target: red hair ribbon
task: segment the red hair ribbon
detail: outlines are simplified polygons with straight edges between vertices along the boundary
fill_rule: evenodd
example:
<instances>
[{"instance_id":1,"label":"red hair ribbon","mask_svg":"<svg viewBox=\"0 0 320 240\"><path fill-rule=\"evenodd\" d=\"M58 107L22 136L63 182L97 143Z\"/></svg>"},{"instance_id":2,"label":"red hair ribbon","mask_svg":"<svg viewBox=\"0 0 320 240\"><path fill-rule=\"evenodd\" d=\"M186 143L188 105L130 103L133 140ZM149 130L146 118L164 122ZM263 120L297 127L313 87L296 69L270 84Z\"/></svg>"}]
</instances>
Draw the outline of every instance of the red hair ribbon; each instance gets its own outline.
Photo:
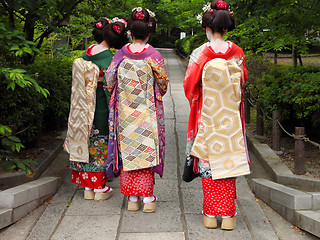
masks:
<instances>
[{"instance_id":1,"label":"red hair ribbon","mask_svg":"<svg viewBox=\"0 0 320 240\"><path fill-rule=\"evenodd\" d=\"M96 28L100 29L104 27L103 26L101 22L97 22L96 24Z\"/></svg>"},{"instance_id":2,"label":"red hair ribbon","mask_svg":"<svg viewBox=\"0 0 320 240\"><path fill-rule=\"evenodd\" d=\"M135 18L138 20L144 20L145 16L143 12L142 11L140 12L136 12L135 14Z\"/></svg>"},{"instance_id":3,"label":"red hair ribbon","mask_svg":"<svg viewBox=\"0 0 320 240\"><path fill-rule=\"evenodd\" d=\"M118 34L120 34L121 30L120 26L114 25L113 26L113 30Z\"/></svg>"},{"instance_id":4,"label":"red hair ribbon","mask_svg":"<svg viewBox=\"0 0 320 240\"><path fill-rule=\"evenodd\" d=\"M220 9L227 10L227 3L221 0L217 2L216 1L216 6L218 10Z\"/></svg>"}]
</instances>

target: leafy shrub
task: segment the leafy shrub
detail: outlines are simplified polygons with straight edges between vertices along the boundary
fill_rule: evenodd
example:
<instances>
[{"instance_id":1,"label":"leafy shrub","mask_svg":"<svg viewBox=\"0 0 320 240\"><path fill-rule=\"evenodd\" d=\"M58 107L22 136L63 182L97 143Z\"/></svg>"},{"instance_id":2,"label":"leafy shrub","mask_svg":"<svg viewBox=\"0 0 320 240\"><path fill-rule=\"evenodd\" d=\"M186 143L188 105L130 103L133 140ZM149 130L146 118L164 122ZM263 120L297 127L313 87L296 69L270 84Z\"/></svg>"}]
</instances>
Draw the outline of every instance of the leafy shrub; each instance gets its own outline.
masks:
<instances>
[{"instance_id":1,"label":"leafy shrub","mask_svg":"<svg viewBox=\"0 0 320 240\"><path fill-rule=\"evenodd\" d=\"M72 72L72 58L62 55L58 56L60 57L53 58L46 56L42 56L37 58L35 62L31 65L27 66L30 73L32 74L39 84L49 90L50 96L46 99L42 101L43 107L43 125L44 129L49 130L54 130L58 128L67 121L69 110L70 94L71 90Z\"/></svg>"},{"instance_id":2,"label":"leafy shrub","mask_svg":"<svg viewBox=\"0 0 320 240\"><path fill-rule=\"evenodd\" d=\"M261 87L260 98L264 103L267 112L270 116L273 110L279 110L282 115L282 120L286 121L288 125L292 127L300 125L304 125L309 131L315 127L319 130L320 128L320 87L319 83L320 75L320 68L312 67L278 67L280 66L272 68L269 74L265 74L258 82Z\"/></svg>"},{"instance_id":3,"label":"leafy shrub","mask_svg":"<svg viewBox=\"0 0 320 240\"><path fill-rule=\"evenodd\" d=\"M182 39L178 39L175 43L175 46L177 50L179 53L180 54L187 57L191 54L194 49L200 46L204 43L208 41L206 37L205 32L202 32L195 35L190 35Z\"/></svg>"}]
</instances>

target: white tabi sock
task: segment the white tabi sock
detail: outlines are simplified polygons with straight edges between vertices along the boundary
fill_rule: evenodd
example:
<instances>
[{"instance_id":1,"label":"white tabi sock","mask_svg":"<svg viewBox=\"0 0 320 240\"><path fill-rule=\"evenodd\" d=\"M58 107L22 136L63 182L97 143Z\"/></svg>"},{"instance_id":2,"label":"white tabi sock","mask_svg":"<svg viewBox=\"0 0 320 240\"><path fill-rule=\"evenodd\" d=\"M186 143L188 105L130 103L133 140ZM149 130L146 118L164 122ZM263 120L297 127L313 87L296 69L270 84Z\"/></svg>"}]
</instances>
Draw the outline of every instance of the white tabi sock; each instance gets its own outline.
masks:
<instances>
[{"instance_id":1,"label":"white tabi sock","mask_svg":"<svg viewBox=\"0 0 320 240\"><path fill-rule=\"evenodd\" d=\"M139 198L138 196L129 196L128 198L130 202L137 202Z\"/></svg>"},{"instance_id":2,"label":"white tabi sock","mask_svg":"<svg viewBox=\"0 0 320 240\"><path fill-rule=\"evenodd\" d=\"M94 189L86 187L85 188L86 191L90 191Z\"/></svg>"},{"instance_id":3,"label":"white tabi sock","mask_svg":"<svg viewBox=\"0 0 320 240\"><path fill-rule=\"evenodd\" d=\"M106 192L111 192L113 189L107 186L104 187L106 188L100 189L94 189L94 192L99 192L97 193Z\"/></svg>"},{"instance_id":4,"label":"white tabi sock","mask_svg":"<svg viewBox=\"0 0 320 240\"><path fill-rule=\"evenodd\" d=\"M143 202L146 203L150 203L156 200L156 197L154 196L150 196L152 197L144 197Z\"/></svg>"}]
</instances>

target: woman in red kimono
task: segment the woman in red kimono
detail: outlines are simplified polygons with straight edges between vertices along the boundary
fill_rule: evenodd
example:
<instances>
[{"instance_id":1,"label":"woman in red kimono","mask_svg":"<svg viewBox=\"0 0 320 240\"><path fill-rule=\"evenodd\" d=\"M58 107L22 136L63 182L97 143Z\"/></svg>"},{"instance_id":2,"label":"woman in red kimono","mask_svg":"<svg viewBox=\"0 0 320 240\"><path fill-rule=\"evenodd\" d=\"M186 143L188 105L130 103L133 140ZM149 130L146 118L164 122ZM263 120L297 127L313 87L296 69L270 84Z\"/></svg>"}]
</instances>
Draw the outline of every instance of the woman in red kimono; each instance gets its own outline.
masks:
<instances>
[{"instance_id":1,"label":"woman in red kimono","mask_svg":"<svg viewBox=\"0 0 320 240\"><path fill-rule=\"evenodd\" d=\"M233 13L228 8L228 4L223 1L213 1L210 6L204 6L205 13L202 17L202 25L206 30L207 37L209 41L193 51L190 57L190 60L183 84L186 96L188 100L191 108L188 125L187 146L186 154L187 156L187 163L194 160L195 166L195 171L199 171L202 182L204 197L203 204L204 226L208 228L217 228L217 216L222 217L222 223L221 228L227 230L231 230L235 228L236 224L236 208L235 204L236 192L236 188L235 177L238 176L248 174L249 164L247 160L247 155L244 136L244 123L242 101L241 99L242 93L241 89L247 78L247 71L244 60L245 56L242 49L233 42L223 40L224 34L234 28L234 22ZM206 143L202 144L207 147L209 159L201 159L195 152L195 145L197 145L197 133L208 131L203 128L204 123L201 114L203 107L208 102L203 102L205 95L204 91L205 83L204 79L205 75L214 80L214 73L208 73L210 64L214 69L217 64L211 61L215 60L226 63L231 60L239 71L239 86L238 103L235 114L238 115L238 123L237 135L240 132L243 149L242 155L245 159L246 170L240 174L236 175L231 174L223 178L216 177L218 170L213 173L213 165L210 157L215 156L222 156L218 154L214 155L213 152L219 152L223 148L223 144L210 145ZM221 126L214 126L214 120L208 126L213 129L217 129ZM229 96L224 96L224 89L220 94L221 98L218 102ZM226 121L229 119L224 119L227 124L222 127L234 124L233 121ZM216 78L222 77L217 73ZM218 111L213 111L213 116ZM235 84L231 82L231 88ZM216 98L212 94L211 99ZM223 167L229 168L228 164ZM226 77L231 81L231 77ZM221 120L224 116L222 115Z\"/></svg>"}]
</instances>

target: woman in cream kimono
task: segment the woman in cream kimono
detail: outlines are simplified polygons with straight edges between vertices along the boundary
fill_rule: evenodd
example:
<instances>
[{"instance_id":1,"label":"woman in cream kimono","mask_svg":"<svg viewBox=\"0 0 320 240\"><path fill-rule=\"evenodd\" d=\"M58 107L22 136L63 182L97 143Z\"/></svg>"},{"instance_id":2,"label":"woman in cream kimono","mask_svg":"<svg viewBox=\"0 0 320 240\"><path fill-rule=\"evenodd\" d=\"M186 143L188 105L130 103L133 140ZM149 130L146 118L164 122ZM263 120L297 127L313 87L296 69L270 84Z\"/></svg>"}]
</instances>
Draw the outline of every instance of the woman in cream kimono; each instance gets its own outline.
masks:
<instances>
[{"instance_id":1,"label":"woman in cream kimono","mask_svg":"<svg viewBox=\"0 0 320 240\"><path fill-rule=\"evenodd\" d=\"M233 29L234 25L233 13L228 10L228 4L223 1L213 1L210 5L204 7L205 12L202 18L202 25L206 30L207 36L209 41L193 51L183 84L186 96L189 101L191 110L189 115L187 146L187 166L193 161L202 180L203 192L204 196L203 205L204 225L208 228L217 228L217 216L222 217L221 229L232 230L236 225L236 208L235 204L236 192L236 184L235 177L250 173L244 134L244 123L242 101L242 88L247 78L247 70L244 62L245 57L242 49L232 42L223 40L224 33Z\"/></svg>"},{"instance_id":2,"label":"woman in cream kimono","mask_svg":"<svg viewBox=\"0 0 320 240\"><path fill-rule=\"evenodd\" d=\"M115 54L114 58L107 72L106 79L108 89L112 94L110 102L110 115L109 126L110 124L109 153L107 163L112 163L113 171L117 172L120 170L120 188L121 193L128 196L128 210L132 211L136 211L140 208L141 198L142 196L144 205L143 212L154 212L156 207L156 198L153 194L154 178L154 171L162 177L164 160L164 147L165 143L164 134L165 129L164 122L164 112L163 108L162 97L166 92L168 79L163 59L160 53L147 43L150 33L155 30L156 23L152 12L140 7L134 9L128 22L128 26L134 39L133 44L128 44Z\"/></svg>"},{"instance_id":3,"label":"woman in cream kimono","mask_svg":"<svg viewBox=\"0 0 320 240\"><path fill-rule=\"evenodd\" d=\"M85 188L84 193L84 199L91 200L102 201L108 199L111 195L112 189L106 185L108 178L105 172L105 163L107 158L108 140L109 130L108 126L109 110L108 106L110 98L108 91L104 91L102 77L112 61L113 55L109 48L114 48L118 49L127 43L126 30L126 21L116 18L110 20L106 18L102 18L96 22L92 33L97 43L90 46L80 58L75 60L73 66L73 76L71 102L71 106L68 124L68 130L65 145L65 149L70 155L72 174L72 183L76 184Z\"/></svg>"}]
</instances>

